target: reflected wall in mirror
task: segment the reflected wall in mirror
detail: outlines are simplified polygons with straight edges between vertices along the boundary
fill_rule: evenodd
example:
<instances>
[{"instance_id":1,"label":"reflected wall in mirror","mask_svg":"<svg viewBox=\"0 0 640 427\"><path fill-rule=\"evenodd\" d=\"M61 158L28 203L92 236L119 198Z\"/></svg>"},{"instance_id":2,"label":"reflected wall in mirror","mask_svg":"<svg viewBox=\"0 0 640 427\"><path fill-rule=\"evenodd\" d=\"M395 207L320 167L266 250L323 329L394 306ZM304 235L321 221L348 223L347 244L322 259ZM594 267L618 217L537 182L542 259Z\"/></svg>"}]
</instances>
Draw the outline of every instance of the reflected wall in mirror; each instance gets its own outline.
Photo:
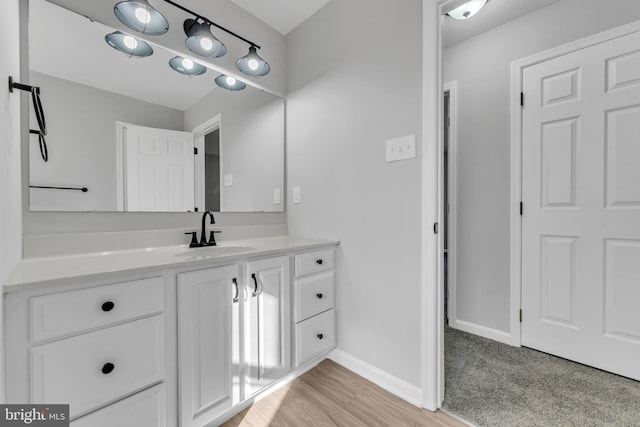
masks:
<instances>
[{"instance_id":1,"label":"reflected wall in mirror","mask_svg":"<svg viewBox=\"0 0 640 427\"><path fill-rule=\"evenodd\" d=\"M205 209L224 212L284 212L284 205L280 197L284 184L284 99L249 86L241 91L228 91L217 87L214 80L218 73L210 69L200 76L187 76L174 71L168 64L176 54L153 44L153 55L143 58L130 57L110 47L104 37L115 30L43 0L29 0L29 48L30 84L40 87L47 121L49 161L44 162L40 154L36 135L31 137L29 151L30 187L84 188L88 191L30 188L30 211L140 211L181 212Z\"/></svg>"}]
</instances>

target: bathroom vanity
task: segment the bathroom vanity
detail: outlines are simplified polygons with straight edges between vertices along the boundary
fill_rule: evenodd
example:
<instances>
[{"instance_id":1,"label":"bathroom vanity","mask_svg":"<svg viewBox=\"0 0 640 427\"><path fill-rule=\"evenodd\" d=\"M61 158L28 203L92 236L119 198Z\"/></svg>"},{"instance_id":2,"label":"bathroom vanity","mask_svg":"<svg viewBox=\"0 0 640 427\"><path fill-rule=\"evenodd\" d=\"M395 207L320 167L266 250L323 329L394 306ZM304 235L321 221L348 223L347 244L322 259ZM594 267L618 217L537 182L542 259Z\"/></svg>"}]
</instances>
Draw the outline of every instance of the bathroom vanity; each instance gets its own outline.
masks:
<instances>
[{"instance_id":1,"label":"bathroom vanity","mask_svg":"<svg viewBox=\"0 0 640 427\"><path fill-rule=\"evenodd\" d=\"M216 425L240 411L271 386L300 374L322 360L335 345L335 241L320 241L279 237L271 237L223 243L219 246L199 248L176 246L50 257L25 258L5 288L8 403L69 403L72 426L180 426L184 427Z\"/></svg>"}]
</instances>

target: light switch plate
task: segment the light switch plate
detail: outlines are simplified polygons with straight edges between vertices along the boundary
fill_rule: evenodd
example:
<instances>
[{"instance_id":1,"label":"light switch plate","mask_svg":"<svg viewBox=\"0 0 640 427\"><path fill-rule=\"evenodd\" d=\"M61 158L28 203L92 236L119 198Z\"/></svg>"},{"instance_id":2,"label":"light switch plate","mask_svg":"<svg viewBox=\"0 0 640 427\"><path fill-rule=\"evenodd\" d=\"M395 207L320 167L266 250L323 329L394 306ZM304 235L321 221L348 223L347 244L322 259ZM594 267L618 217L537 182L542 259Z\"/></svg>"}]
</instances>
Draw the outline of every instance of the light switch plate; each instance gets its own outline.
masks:
<instances>
[{"instance_id":1,"label":"light switch plate","mask_svg":"<svg viewBox=\"0 0 640 427\"><path fill-rule=\"evenodd\" d=\"M386 161L390 162L409 159L416 157L416 142L415 135L410 135L404 137L392 139L386 141Z\"/></svg>"},{"instance_id":2,"label":"light switch plate","mask_svg":"<svg viewBox=\"0 0 640 427\"><path fill-rule=\"evenodd\" d=\"M301 202L301 188L299 187L293 187L293 203L296 204L300 204Z\"/></svg>"},{"instance_id":3,"label":"light switch plate","mask_svg":"<svg viewBox=\"0 0 640 427\"><path fill-rule=\"evenodd\" d=\"M231 174L225 174L223 177L223 185L224 187L228 187L233 185L233 175Z\"/></svg>"},{"instance_id":4,"label":"light switch plate","mask_svg":"<svg viewBox=\"0 0 640 427\"><path fill-rule=\"evenodd\" d=\"M280 189L274 189L274 194L273 203L277 205L279 205L281 202L281 193Z\"/></svg>"}]
</instances>

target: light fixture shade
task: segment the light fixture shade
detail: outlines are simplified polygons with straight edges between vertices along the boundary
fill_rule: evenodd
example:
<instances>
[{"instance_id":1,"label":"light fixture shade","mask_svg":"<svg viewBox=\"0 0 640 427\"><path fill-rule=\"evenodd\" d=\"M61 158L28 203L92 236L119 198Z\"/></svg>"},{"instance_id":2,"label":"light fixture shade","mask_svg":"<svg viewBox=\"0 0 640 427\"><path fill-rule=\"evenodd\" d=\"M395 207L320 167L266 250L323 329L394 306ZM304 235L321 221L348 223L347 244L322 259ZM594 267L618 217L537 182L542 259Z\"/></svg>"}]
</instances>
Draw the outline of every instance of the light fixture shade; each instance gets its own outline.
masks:
<instances>
[{"instance_id":1,"label":"light fixture shade","mask_svg":"<svg viewBox=\"0 0 640 427\"><path fill-rule=\"evenodd\" d=\"M202 57L213 58L221 57L227 53L227 49L225 45L213 35L210 29L210 25L205 23L200 23L192 19L187 19L184 23L184 30L187 36L187 39L185 43L189 50Z\"/></svg>"},{"instance_id":2,"label":"light fixture shade","mask_svg":"<svg viewBox=\"0 0 640 427\"><path fill-rule=\"evenodd\" d=\"M246 84L243 82L238 80L233 77L222 74L215 78L215 83L220 87L232 91L238 91L242 90L246 88Z\"/></svg>"},{"instance_id":3,"label":"light fixture shade","mask_svg":"<svg viewBox=\"0 0 640 427\"><path fill-rule=\"evenodd\" d=\"M200 64L196 63L190 59L179 56L176 56L169 61L169 64L172 69L182 74L189 76L196 76L204 74L207 70L206 67Z\"/></svg>"},{"instance_id":4,"label":"light fixture shade","mask_svg":"<svg viewBox=\"0 0 640 427\"><path fill-rule=\"evenodd\" d=\"M249 53L245 56L239 59L236 63L237 68L246 75L258 77L266 75L270 72L270 65L263 59L257 54L257 50L255 46L250 46Z\"/></svg>"},{"instance_id":5,"label":"light fixture shade","mask_svg":"<svg viewBox=\"0 0 640 427\"><path fill-rule=\"evenodd\" d=\"M462 20L467 19L473 16L477 13L484 7L488 0L471 0L466 3L447 13L451 17L458 20Z\"/></svg>"},{"instance_id":6,"label":"light fixture shade","mask_svg":"<svg viewBox=\"0 0 640 427\"><path fill-rule=\"evenodd\" d=\"M169 28L169 24L166 18L159 12L149 4L147 0L126 0L116 4L114 8L114 13L121 22L128 27L142 34L153 35L160 35L166 33Z\"/></svg>"},{"instance_id":7,"label":"light fixture shade","mask_svg":"<svg viewBox=\"0 0 640 427\"><path fill-rule=\"evenodd\" d=\"M148 43L142 40L123 33L119 31L114 32L106 35L105 38L106 43L115 49L131 57L146 57L153 54L153 49Z\"/></svg>"}]
</instances>

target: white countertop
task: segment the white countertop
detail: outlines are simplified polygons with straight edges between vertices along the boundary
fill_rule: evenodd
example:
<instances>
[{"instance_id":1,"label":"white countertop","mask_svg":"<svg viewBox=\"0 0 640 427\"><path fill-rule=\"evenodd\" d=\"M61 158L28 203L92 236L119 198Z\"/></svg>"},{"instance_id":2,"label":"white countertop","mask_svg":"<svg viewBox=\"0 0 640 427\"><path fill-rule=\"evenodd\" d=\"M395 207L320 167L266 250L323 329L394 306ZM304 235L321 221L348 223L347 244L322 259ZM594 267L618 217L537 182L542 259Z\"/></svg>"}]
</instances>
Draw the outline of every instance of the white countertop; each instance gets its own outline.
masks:
<instances>
[{"instance_id":1,"label":"white countertop","mask_svg":"<svg viewBox=\"0 0 640 427\"><path fill-rule=\"evenodd\" d=\"M214 247L192 248L185 245L103 252L48 257L26 258L21 261L2 288L4 293L40 287L58 283L62 280L73 278L90 278L101 274L128 271L162 268L175 268L238 261L259 257L316 249L324 247L338 245L339 241L315 240L282 236L236 241L225 241Z\"/></svg>"}]
</instances>

